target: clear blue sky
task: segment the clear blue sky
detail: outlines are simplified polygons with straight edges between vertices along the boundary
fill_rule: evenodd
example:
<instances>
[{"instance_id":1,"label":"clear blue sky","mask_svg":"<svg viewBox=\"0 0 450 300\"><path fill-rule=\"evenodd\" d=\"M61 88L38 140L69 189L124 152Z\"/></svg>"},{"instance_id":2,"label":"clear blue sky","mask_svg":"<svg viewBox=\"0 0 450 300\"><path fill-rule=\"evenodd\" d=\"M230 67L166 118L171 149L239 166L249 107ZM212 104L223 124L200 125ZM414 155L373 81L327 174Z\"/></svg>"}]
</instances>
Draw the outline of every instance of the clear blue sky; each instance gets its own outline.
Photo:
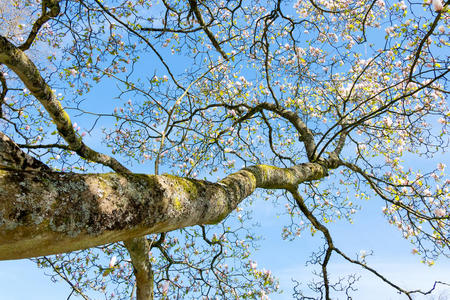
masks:
<instances>
[{"instance_id":1,"label":"clear blue sky","mask_svg":"<svg viewBox=\"0 0 450 300\"><path fill-rule=\"evenodd\" d=\"M362 250L374 250L374 256L368 258L368 263L388 278L405 288L414 289L418 288L429 289L435 280L450 280L450 263L448 259L440 259L433 268L420 263L420 257L411 253L412 245L401 237L401 233L385 220L381 213L382 202L376 199L360 203L364 208L355 215L353 225L343 222L328 226L334 236L335 244L353 258ZM260 243L261 247L253 256L259 266L271 270L279 278L281 289L285 291L280 295L270 295L270 299L283 300L292 299L291 294L293 285L291 278L306 284L312 275L310 268L305 267L305 263L312 251L317 249L321 241L321 234L312 237L307 233L293 242L284 241L280 238L281 228L289 222L284 216L277 216L270 201L259 200L254 202L252 208L255 220L262 225L256 233L264 238ZM63 281L53 283L43 269L39 269L31 262L27 260L18 261L0 261L0 300L45 299L66 299L71 290ZM370 274L335 257L330 266L331 276L359 273L362 277L358 285L360 290L355 295L354 299L374 300L383 299L407 299L403 296L400 296L391 288ZM103 99L113 107L117 100L110 100L116 95L105 92L114 90L97 87L87 99ZM95 135L85 137L87 144L99 151L109 152ZM133 171L147 173L153 171L153 165L134 166ZM436 165L438 159L430 161L410 162L418 168L423 163ZM100 109L101 103L87 102L92 110ZM81 118L72 120L83 127L90 128ZM443 162L450 168L450 160L447 156ZM450 287L446 292L450 298ZM431 299L424 297L418 297L415 299Z\"/></svg>"},{"instance_id":2,"label":"clear blue sky","mask_svg":"<svg viewBox=\"0 0 450 300\"><path fill-rule=\"evenodd\" d=\"M363 208L354 216L354 225L342 221L328 226L334 238L335 244L353 258L362 250L373 250L375 255L368 258L368 264L396 283L407 289L429 289L435 280L450 281L450 260L443 258L431 267L420 263L420 257L411 253L412 245L401 237L401 233L393 226L388 224L381 212L382 202L375 198L361 203ZM260 242L260 249L252 255L253 259L257 261L259 267L269 269L279 278L281 288L284 292L279 295L270 295L270 299L281 300L292 299L291 293L293 287L292 278L306 284L312 277L311 268L305 267L305 263L312 251L316 250L321 244L321 235L317 234L313 237L306 231L301 237L292 242L281 240L281 228L290 221L284 216L275 214L272 202L259 199L252 204L251 208L254 212L254 221L262 225L255 232L264 238ZM52 283L43 269L39 269L31 262L27 260L17 261L0 261L0 300L19 300L28 299L39 300L66 299L70 291L66 283L62 282ZM405 295L400 297L394 290L372 275L334 256L329 268L331 276L335 276L356 273L362 276L357 286L360 290L354 293L354 299L374 300L385 299L406 299ZM450 287L439 290L450 297ZM147 166L139 166L136 171L144 172ZM93 146L102 147L91 139L89 144ZM429 297L419 296L414 299L432 299ZM445 163L450 167L450 160L446 158Z\"/></svg>"},{"instance_id":3,"label":"clear blue sky","mask_svg":"<svg viewBox=\"0 0 450 300\"><path fill-rule=\"evenodd\" d=\"M381 212L382 203L373 198L370 202L362 203L363 209L356 214L353 225L342 222L328 226L335 239L336 245L353 257L361 250L374 250L374 256L368 258L368 263L387 277L403 287L413 289L420 288L429 289L434 280L445 280L450 281L450 263L448 259L441 259L432 267L421 264L419 256L411 254L412 245L402 238L400 232L388 224ZM260 249L253 256L259 266L269 269L278 277L284 293L280 295L271 295L270 299L291 299L292 284L291 278L307 283L312 276L310 268L305 267L305 263L311 252L317 249L321 241L320 233L313 237L306 233L300 238L292 242L284 241L280 238L281 228L289 221L284 217L275 215L272 204L260 200L253 203L254 218L262 225L256 233L263 236ZM39 269L31 262L27 260L17 261L0 261L0 300L47 299L66 299L71 290L63 281L53 283L45 274L45 270ZM330 267L331 277L340 274L359 273L362 277L358 285L360 291L354 294L354 299L374 300L383 299L406 299L380 280L356 267L334 257ZM95 136L88 136L85 141L96 150L103 151L105 150ZM103 88L100 95L98 90L87 96L95 100L99 96L105 99L112 99L115 95L109 95L104 92L112 90ZM133 169L140 172L154 169L147 165ZM73 119L81 126L88 128L81 120ZM97 106L103 104L90 102L93 109ZM446 158L445 164L450 168L450 159ZM446 293L450 298L450 287ZM425 297L418 297L415 299L430 299ZM109 100L111 104L117 100Z\"/></svg>"},{"instance_id":4,"label":"clear blue sky","mask_svg":"<svg viewBox=\"0 0 450 300\"><path fill-rule=\"evenodd\" d=\"M337 245L348 251L349 255L355 254L362 250L374 249L374 256L369 258L368 262L387 277L406 288L429 288L435 280L448 280L450 276L450 264L448 260L438 261L435 266L429 267L419 262L421 258L411 254L411 245L400 237L400 233L386 222L381 214L381 208L376 214L364 210L357 214L354 225L344 225L330 226L331 231L335 234L335 240ZM280 295L272 295L271 299L282 300L292 299L291 295L292 285L291 278L306 282L311 278L311 270L305 267L305 262L311 251L317 249L319 238L319 234L313 238L308 234L293 242L283 241L280 237L281 227L285 224L282 217L278 218L274 216L271 202L256 201L253 206L257 220L261 223L260 234L265 234L265 239L261 241L261 249L253 255L259 266L272 270L280 280L280 285L284 292ZM61 281L56 283L51 282L49 277L44 275L44 270L38 268L31 262L27 260L0 261L0 299L11 300L23 300L27 299L40 300L66 299L70 291L66 284ZM392 289L373 276L340 260L334 260L330 267L330 274L334 275L341 274L360 273L362 277L358 285L360 291L354 294L354 299L374 300L385 299L407 299L403 296L400 296ZM446 293L450 298L450 287ZM431 299L424 297L418 297L415 299Z\"/></svg>"}]
</instances>

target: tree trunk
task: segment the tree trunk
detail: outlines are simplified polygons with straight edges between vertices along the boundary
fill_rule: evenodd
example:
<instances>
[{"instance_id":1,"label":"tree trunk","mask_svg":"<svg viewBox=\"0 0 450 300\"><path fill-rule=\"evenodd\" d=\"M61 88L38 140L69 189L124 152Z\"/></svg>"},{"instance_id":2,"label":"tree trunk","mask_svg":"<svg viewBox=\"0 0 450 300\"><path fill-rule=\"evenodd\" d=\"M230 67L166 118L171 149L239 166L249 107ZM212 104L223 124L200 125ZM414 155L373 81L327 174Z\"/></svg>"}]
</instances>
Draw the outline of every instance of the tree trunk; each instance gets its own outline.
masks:
<instances>
[{"instance_id":1,"label":"tree trunk","mask_svg":"<svg viewBox=\"0 0 450 300\"><path fill-rule=\"evenodd\" d=\"M132 261L135 278L136 282L137 290L137 300L153 300L154 296L154 280L152 268L149 258L149 254L150 248L148 241L146 237L141 237L123 241L130 255Z\"/></svg>"}]
</instances>

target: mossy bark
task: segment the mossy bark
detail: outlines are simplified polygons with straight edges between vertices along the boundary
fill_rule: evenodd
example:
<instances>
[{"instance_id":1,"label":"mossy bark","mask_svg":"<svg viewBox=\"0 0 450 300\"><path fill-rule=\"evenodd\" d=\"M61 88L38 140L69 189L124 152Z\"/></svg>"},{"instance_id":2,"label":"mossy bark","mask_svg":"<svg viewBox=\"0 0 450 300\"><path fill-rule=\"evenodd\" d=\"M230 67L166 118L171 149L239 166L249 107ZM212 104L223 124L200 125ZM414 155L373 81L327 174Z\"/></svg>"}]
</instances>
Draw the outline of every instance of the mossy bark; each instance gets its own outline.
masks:
<instances>
[{"instance_id":1,"label":"mossy bark","mask_svg":"<svg viewBox=\"0 0 450 300\"><path fill-rule=\"evenodd\" d=\"M136 299L141 300L154 300L154 275L149 257L150 247L149 243L146 237L139 237L124 241L125 246L129 253L132 261L136 283L137 290L136 293Z\"/></svg>"},{"instance_id":2,"label":"mossy bark","mask_svg":"<svg viewBox=\"0 0 450 300\"><path fill-rule=\"evenodd\" d=\"M15 259L53 254L87 248L102 244L130 239L152 233L165 232L194 225L217 223L233 211L240 202L254 192L255 188L283 189L295 186L302 182L319 179L327 175L326 169L321 165L313 163L306 163L290 168L280 168L265 166L255 166L243 169L226 177L218 183L166 175L124 174L111 173L101 174L84 174L49 172L23 171L4 168L0 170L0 259Z\"/></svg>"}]
</instances>

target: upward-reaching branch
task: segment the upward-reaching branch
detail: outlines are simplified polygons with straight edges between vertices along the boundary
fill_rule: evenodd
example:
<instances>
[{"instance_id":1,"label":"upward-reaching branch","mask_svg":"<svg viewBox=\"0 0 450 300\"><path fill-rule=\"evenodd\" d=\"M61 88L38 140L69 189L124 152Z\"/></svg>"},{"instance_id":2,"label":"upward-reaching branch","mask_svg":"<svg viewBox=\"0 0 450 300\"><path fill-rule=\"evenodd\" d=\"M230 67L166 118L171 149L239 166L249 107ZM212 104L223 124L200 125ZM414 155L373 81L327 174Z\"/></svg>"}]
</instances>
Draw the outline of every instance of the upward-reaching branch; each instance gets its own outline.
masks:
<instances>
[{"instance_id":1,"label":"upward-reaching branch","mask_svg":"<svg viewBox=\"0 0 450 300\"><path fill-rule=\"evenodd\" d=\"M314 140L314 136L312 132L305 123L296 113L286 109L277 106L271 103L262 103L257 106L262 108L273 112L286 119L295 127L299 134L301 140L304 144L309 161L313 162L318 158L316 151L316 144Z\"/></svg>"},{"instance_id":2,"label":"upward-reaching branch","mask_svg":"<svg viewBox=\"0 0 450 300\"><path fill-rule=\"evenodd\" d=\"M16 47L4 37L0 35L0 63L4 64L17 74L24 84L30 91L40 102L48 112L56 126L59 133L64 139L72 150L82 157L109 167L119 173L129 173L130 171L115 159L107 155L99 153L88 147L76 133L68 115L64 110L56 96L40 74L39 70L23 51Z\"/></svg>"},{"instance_id":3,"label":"upward-reaching branch","mask_svg":"<svg viewBox=\"0 0 450 300\"><path fill-rule=\"evenodd\" d=\"M3 63L13 70L21 79L25 85L43 105L52 118L57 127L59 133L69 145L70 149L74 150L82 157L95 162L108 166L115 171L119 173L132 173L112 157L95 151L83 143L81 137L77 137L68 114L64 110L53 92L42 77L33 62L26 56L24 52L14 46L5 38L0 36L0 63ZM138 290L138 299L149 299L153 298L153 275L151 272L151 266L148 255L148 247L146 238L141 236L145 233L140 235L122 236L131 257L135 270L136 279ZM2 151L2 153L9 153L9 156L1 155L0 165L7 166L11 159L17 164L20 162L21 169L27 170L31 168L35 169L39 167L48 170L48 167L32 157L25 155L19 156L19 154L24 154L16 144L6 136L0 133L0 150L4 148L12 151ZM50 17L59 12L59 7L57 2L53 1L53 7L50 12L50 15L46 15L45 6L45 2L43 5L44 14L36 23L28 39L21 48L26 49L30 46L40 26Z\"/></svg>"},{"instance_id":4,"label":"upward-reaching branch","mask_svg":"<svg viewBox=\"0 0 450 300\"><path fill-rule=\"evenodd\" d=\"M225 60L229 59L227 55L222 49L219 43L203 19L196 0L189 0L189 2L190 6L196 17L196 18L203 30L206 34L216 50L220 53Z\"/></svg>"},{"instance_id":5,"label":"upward-reaching branch","mask_svg":"<svg viewBox=\"0 0 450 300\"><path fill-rule=\"evenodd\" d=\"M56 17L60 13L60 8L59 4L60 0L43 0L42 3L42 11L41 16L37 19L33 25L32 29L27 38L25 42L17 48L23 51L29 49L36 37L41 27L48 21L52 18Z\"/></svg>"}]
</instances>

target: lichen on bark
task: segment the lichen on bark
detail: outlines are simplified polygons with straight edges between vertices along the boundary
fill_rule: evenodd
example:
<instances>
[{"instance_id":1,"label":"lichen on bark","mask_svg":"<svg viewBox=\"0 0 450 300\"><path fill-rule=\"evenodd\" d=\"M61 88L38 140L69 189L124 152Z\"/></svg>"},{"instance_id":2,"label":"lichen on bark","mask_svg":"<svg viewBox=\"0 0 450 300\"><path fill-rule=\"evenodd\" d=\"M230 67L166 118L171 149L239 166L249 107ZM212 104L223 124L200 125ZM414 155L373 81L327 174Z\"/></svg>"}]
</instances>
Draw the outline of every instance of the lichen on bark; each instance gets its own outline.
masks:
<instances>
[{"instance_id":1,"label":"lichen on bark","mask_svg":"<svg viewBox=\"0 0 450 300\"><path fill-rule=\"evenodd\" d=\"M307 163L286 169L263 166L255 166L243 169L226 177L218 183L166 175L126 174L109 173L101 174L86 174L28 171L17 170L4 168L0 169L0 259L13 259L60 253L133 238L152 233L164 232L195 225L217 223L234 210L241 201L253 193L256 188L287 188L285 182L292 184L318 179L326 175L321 165Z\"/></svg>"}]
</instances>

